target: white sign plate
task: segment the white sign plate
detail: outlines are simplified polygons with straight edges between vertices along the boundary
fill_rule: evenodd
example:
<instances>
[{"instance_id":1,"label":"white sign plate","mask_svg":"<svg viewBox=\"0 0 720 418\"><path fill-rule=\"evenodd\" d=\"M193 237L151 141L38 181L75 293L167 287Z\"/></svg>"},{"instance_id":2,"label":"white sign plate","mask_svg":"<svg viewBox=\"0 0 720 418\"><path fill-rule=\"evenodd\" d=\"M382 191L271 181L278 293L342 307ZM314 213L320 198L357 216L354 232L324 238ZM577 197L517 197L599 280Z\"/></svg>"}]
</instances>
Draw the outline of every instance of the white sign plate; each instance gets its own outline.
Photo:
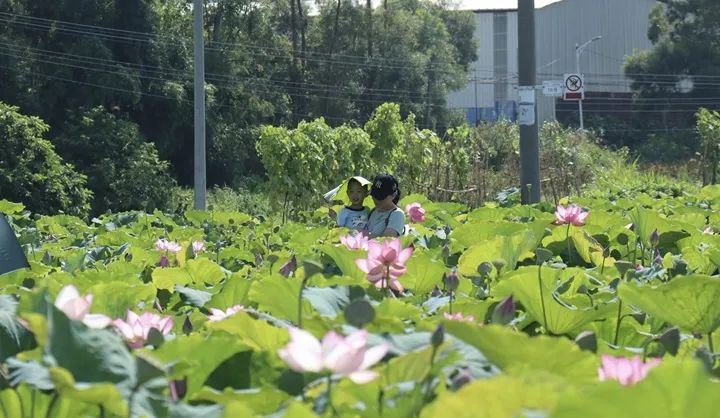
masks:
<instances>
[{"instance_id":1,"label":"white sign plate","mask_svg":"<svg viewBox=\"0 0 720 418\"><path fill-rule=\"evenodd\" d=\"M535 107L534 103L519 103L518 117L518 121L520 125L525 125L530 126L535 125L536 118L535 115Z\"/></svg>"},{"instance_id":2,"label":"white sign plate","mask_svg":"<svg viewBox=\"0 0 720 418\"><path fill-rule=\"evenodd\" d=\"M519 99L519 103L535 103L535 86L518 86Z\"/></svg>"},{"instance_id":3,"label":"white sign plate","mask_svg":"<svg viewBox=\"0 0 720 418\"><path fill-rule=\"evenodd\" d=\"M544 96L559 97L563 97L564 87L563 80L546 80L548 81L543 81L542 86Z\"/></svg>"}]
</instances>

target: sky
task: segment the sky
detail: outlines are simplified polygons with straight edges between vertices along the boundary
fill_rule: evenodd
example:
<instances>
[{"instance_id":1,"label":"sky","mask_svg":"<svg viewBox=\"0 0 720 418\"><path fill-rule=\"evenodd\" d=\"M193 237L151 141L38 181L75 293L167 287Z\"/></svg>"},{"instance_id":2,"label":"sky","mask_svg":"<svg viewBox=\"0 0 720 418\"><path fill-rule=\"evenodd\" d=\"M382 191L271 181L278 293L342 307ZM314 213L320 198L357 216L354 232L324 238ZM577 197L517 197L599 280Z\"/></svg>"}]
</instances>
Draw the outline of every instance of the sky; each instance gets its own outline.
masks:
<instances>
[{"instance_id":1,"label":"sky","mask_svg":"<svg viewBox=\"0 0 720 418\"><path fill-rule=\"evenodd\" d=\"M462 10L483 10L506 9L517 9L518 0L442 0L445 2L449 1L449 2L454 4L457 6L451 8ZM535 0L535 5L537 9L563 0ZM310 15L315 14L314 2L311 1L307 4L311 6ZM372 0L373 7L377 7L382 4L382 0ZM359 3L365 4L364 0ZM564 0L568 2L573 0Z\"/></svg>"},{"instance_id":2,"label":"sky","mask_svg":"<svg viewBox=\"0 0 720 418\"><path fill-rule=\"evenodd\" d=\"M450 0L458 4L458 9L465 10L494 9L517 9L517 0ZM562 0L535 0L535 4L536 8L544 7L549 4L555 3Z\"/></svg>"}]
</instances>

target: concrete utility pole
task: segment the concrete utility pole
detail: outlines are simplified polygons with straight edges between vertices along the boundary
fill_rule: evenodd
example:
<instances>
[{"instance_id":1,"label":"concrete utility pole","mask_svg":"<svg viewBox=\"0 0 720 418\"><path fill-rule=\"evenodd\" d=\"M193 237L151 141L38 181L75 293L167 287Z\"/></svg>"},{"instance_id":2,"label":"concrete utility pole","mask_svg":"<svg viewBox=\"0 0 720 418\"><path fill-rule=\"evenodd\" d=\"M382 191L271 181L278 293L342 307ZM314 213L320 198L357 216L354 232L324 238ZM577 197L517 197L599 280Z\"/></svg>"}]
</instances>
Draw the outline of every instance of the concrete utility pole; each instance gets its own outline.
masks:
<instances>
[{"instance_id":1,"label":"concrete utility pole","mask_svg":"<svg viewBox=\"0 0 720 418\"><path fill-rule=\"evenodd\" d=\"M206 142L204 72L204 40L203 17L203 0L194 0L193 4L194 26L193 30L194 48L194 208L200 210L205 210L206 206Z\"/></svg>"},{"instance_id":2,"label":"concrete utility pole","mask_svg":"<svg viewBox=\"0 0 720 418\"><path fill-rule=\"evenodd\" d=\"M520 124L520 176L521 200L522 204L536 203L540 201L540 173L538 131L535 113L535 104L532 108L533 117L532 124ZM536 57L535 34L535 0L518 0L518 33L519 85L520 89L532 87L533 91L533 103L534 101L534 91L536 83Z\"/></svg>"},{"instance_id":3,"label":"concrete utility pole","mask_svg":"<svg viewBox=\"0 0 720 418\"><path fill-rule=\"evenodd\" d=\"M580 76L580 57L585 48L595 41L600 40L603 36L595 36L590 40L579 46L576 43L576 73ZM583 102L582 97L578 100L579 112L579 121L580 129L584 131L583 106Z\"/></svg>"}]
</instances>

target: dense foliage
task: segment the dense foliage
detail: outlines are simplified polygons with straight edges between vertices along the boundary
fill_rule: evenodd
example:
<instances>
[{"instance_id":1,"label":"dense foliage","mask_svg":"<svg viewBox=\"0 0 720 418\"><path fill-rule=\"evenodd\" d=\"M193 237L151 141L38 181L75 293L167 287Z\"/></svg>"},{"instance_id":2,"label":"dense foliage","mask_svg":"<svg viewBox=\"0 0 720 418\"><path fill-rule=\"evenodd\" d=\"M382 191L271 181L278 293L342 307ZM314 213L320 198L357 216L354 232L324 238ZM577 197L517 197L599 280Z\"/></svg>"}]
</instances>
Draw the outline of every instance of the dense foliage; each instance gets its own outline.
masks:
<instances>
[{"instance_id":1,"label":"dense foliage","mask_svg":"<svg viewBox=\"0 0 720 418\"><path fill-rule=\"evenodd\" d=\"M73 166L65 163L45 136L49 128L41 119L20 114L18 108L0 102L0 196L25 203L30 210L46 213L51 213L61 211L74 215L84 216L88 213L91 194L86 188L86 177L77 172Z\"/></svg>"},{"instance_id":2,"label":"dense foliage","mask_svg":"<svg viewBox=\"0 0 720 418\"><path fill-rule=\"evenodd\" d=\"M405 193L420 192L436 200L451 200L474 206L481 205L488 200L495 200L499 194L514 194L519 168L519 130L516 124L506 121L472 127L462 126L448 130L442 138L432 131L418 129L413 114L403 120L398 104L385 104L380 106L362 129L345 125L333 129L322 119L301 123L295 129L267 126L262 128L257 148L267 173L269 189L280 202L292 201L294 209L307 209L318 204L323 193L337 185L341 179L360 174L370 178L377 172L391 172L396 174ZM563 127L557 123L546 123L540 132L543 191L548 200L558 201L560 197L573 193L581 194L611 166L621 166L634 170L626 164L626 150L612 151L603 148L596 134Z\"/></svg>"},{"instance_id":3,"label":"dense foliage","mask_svg":"<svg viewBox=\"0 0 720 418\"><path fill-rule=\"evenodd\" d=\"M237 212L187 212L181 216L132 212L98 217L91 224L67 215L34 218L19 205L0 201L0 211L8 214L32 267L6 275L0 303L0 358L7 373L1 396L4 416L23 416L29 412L46 416L399 416L515 417L524 415L557 417L720 416L715 404L718 387L718 356L720 239L718 235L720 188L711 185L696 193L664 198L643 193L602 199L576 198L573 206L555 208L548 205L468 208L458 203L433 203L418 195L408 196L400 204L420 203L408 236L382 244L344 237L345 231L328 228L327 208L307 214L307 223L279 224ZM391 279L395 293L383 288L384 279Z\"/></svg>"},{"instance_id":4,"label":"dense foliage","mask_svg":"<svg viewBox=\"0 0 720 418\"><path fill-rule=\"evenodd\" d=\"M59 153L68 156L68 161L88 177L88 187L96 194L92 206L95 212L118 211L137 209L151 210L157 208L163 208L170 197L174 183L168 173L169 162L159 160L157 151L152 143L145 142L139 133L135 124L118 118L99 107L75 115L71 115L66 122L61 134L55 141Z\"/></svg>"},{"instance_id":5,"label":"dense foliage","mask_svg":"<svg viewBox=\"0 0 720 418\"><path fill-rule=\"evenodd\" d=\"M451 12L429 1L385 1L382 7L370 10L367 4L347 1L324 2L315 10L303 0L285 2L221 0L206 3L205 15L208 158L209 185L240 186L245 176L263 174L254 150L260 125L290 126L323 116L328 124L362 126L380 104L393 100L401 105L403 116L413 112L422 126L443 129L457 121L445 105L447 93L465 84L468 64L475 59L474 20L471 12ZM155 143L160 159L170 162L174 177L181 185L192 185L193 115L192 0L159 1L65 0L46 2L27 0L1 0L0 5L0 100L20 107L23 113L39 116L51 126L50 140L71 135L66 119L81 119L79 109L93 109L100 106L123 122L127 130L137 129L143 139ZM74 161L80 158L70 150L61 157ZM101 210L109 190L103 190L99 202Z\"/></svg>"}]
</instances>

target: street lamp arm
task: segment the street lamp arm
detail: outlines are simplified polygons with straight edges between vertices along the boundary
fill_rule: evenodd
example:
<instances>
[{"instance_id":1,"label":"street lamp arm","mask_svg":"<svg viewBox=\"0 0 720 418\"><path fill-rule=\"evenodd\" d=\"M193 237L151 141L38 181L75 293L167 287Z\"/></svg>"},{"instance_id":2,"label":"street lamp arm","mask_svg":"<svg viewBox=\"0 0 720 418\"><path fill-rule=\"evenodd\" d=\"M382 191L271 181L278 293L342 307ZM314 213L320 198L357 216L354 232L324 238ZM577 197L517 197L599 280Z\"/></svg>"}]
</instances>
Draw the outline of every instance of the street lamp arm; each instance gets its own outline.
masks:
<instances>
[{"instance_id":1,"label":"street lamp arm","mask_svg":"<svg viewBox=\"0 0 720 418\"><path fill-rule=\"evenodd\" d=\"M585 48L591 44L591 43L596 41L602 39L602 36L598 35L599 36L596 36L579 46L576 43L576 53L581 54Z\"/></svg>"}]
</instances>

